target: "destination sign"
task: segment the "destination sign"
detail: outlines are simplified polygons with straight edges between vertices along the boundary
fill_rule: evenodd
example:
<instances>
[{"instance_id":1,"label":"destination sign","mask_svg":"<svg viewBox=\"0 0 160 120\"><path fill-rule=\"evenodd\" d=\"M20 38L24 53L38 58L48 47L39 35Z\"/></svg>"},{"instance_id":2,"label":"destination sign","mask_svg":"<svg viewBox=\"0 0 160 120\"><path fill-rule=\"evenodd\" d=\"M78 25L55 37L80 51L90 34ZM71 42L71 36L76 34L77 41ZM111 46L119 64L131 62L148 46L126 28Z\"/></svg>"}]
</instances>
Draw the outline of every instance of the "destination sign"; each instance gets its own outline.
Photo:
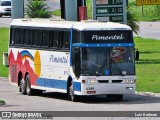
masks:
<instances>
[{"instance_id":1,"label":"destination sign","mask_svg":"<svg viewBox=\"0 0 160 120\"><path fill-rule=\"evenodd\" d=\"M136 4L140 6L145 5L159 5L160 4L160 0L136 0Z\"/></svg>"},{"instance_id":2,"label":"destination sign","mask_svg":"<svg viewBox=\"0 0 160 120\"><path fill-rule=\"evenodd\" d=\"M123 13L123 7L97 7L96 9L96 13L99 14L112 14Z\"/></svg>"},{"instance_id":3,"label":"destination sign","mask_svg":"<svg viewBox=\"0 0 160 120\"><path fill-rule=\"evenodd\" d=\"M84 38L82 41L83 44L83 42L86 43L133 43L132 32L131 30L116 30L116 33L115 30L111 31L103 30L105 31L87 31L83 32Z\"/></svg>"}]
</instances>

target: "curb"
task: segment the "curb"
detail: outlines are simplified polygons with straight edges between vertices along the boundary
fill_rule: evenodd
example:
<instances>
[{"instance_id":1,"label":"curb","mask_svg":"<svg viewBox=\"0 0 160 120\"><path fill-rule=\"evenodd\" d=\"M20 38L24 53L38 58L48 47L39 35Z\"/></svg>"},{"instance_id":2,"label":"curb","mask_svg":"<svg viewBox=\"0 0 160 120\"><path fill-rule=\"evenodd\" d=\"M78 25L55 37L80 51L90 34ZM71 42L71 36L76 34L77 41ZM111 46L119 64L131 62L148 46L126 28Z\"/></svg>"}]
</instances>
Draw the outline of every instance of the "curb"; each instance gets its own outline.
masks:
<instances>
[{"instance_id":1,"label":"curb","mask_svg":"<svg viewBox=\"0 0 160 120\"><path fill-rule=\"evenodd\" d=\"M160 97L160 93L147 92L137 92L137 90L135 94L139 95L150 96Z\"/></svg>"}]
</instances>

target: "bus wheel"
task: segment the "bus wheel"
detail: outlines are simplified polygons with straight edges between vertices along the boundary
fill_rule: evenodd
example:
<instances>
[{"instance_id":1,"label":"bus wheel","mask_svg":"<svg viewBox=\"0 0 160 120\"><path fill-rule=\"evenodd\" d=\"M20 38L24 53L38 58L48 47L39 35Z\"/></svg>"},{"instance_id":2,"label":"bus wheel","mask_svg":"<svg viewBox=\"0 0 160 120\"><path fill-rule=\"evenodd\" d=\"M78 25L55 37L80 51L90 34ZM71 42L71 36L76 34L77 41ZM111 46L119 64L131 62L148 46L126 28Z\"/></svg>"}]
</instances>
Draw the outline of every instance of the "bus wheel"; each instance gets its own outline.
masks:
<instances>
[{"instance_id":1,"label":"bus wheel","mask_svg":"<svg viewBox=\"0 0 160 120\"><path fill-rule=\"evenodd\" d=\"M74 86L72 81L71 84L70 83L69 88L68 95L71 101L76 102L77 101L77 97L74 93Z\"/></svg>"},{"instance_id":2,"label":"bus wheel","mask_svg":"<svg viewBox=\"0 0 160 120\"><path fill-rule=\"evenodd\" d=\"M26 89L26 81L22 78L20 82L20 86L19 86L21 91L23 95L26 95L27 94Z\"/></svg>"},{"instance_id":3,"label":"bus wheel","mask_svg":"<svg viewBox=\"0 0 160 120\"><path fill-rule=\"evenodd\" d=\"M31 86L29 74L26 76L26 91L27 95L30 95L28 96L32 95L33 91L32 93L33 89L32 91Z\"/></svg>"}]
</instances>

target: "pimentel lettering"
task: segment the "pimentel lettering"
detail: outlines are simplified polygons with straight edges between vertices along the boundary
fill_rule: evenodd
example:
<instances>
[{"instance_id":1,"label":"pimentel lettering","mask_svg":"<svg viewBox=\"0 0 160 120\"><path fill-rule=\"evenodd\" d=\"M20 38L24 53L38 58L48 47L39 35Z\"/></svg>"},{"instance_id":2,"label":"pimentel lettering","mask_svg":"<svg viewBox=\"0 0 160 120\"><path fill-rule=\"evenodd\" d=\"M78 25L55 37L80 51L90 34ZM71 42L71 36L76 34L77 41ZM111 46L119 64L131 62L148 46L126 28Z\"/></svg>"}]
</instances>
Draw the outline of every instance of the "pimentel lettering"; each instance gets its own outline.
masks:
<instances>
[{"instance_id":1,"label":"pimentel lettering","mask_svg":"<svg viewBox=\"0 0 160 120\"><path fill-rule=\"evenodd\" d=\"M92 36L92 40L123 40L124 38L123 34L120 34L120 35L106 36L94 35Z\"/></svg>"},{"instance_id":2,"label":"pimentel lettering","mask_svg":"<svg viewBox=\"0 0 160 120\"><path fill-rule=\"evenodd\" d=\"M54 55L51 55L50 58L50 62L61 63L69 63L68 56L66 57L62 56L64 57L54 57Z\"/></svg>"}]
</instances>

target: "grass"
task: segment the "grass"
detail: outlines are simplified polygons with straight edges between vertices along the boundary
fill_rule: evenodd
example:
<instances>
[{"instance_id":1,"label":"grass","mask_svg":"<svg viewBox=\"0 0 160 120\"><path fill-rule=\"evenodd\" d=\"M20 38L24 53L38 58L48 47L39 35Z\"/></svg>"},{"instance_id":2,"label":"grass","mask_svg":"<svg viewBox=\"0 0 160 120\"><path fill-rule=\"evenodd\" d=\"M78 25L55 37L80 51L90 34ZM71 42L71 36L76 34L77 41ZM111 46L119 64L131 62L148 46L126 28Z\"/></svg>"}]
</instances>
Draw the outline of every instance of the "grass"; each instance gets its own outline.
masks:
<instances>
[{"instance_id":1,"label":"grass","mask_svg":"<svg viewBox=\"0 0 160 120\"><path fill-rule=\"evenodd\" d=\"M136 37L135 40L135 46L140 52L140 60L138 61L136 61L136 75L137 73L136 90L139 91L143 91L160 93L160 48L160 42L159 40L145 39ZM1 44L0 51L0 55L2 56L2 53L7 51L8 49L8 35L9 29L7 28L0 28L0 46ZM8 75L8 67L4 67L2 64L2 58L1 56L0 59L0 77L7 77Z\"/></svg>"},{"instance_id":2,"label":"grass","mask_svg":"<svg viewBox=\"0 0 160 120\"><path fill-rule=\"evenodd\" d=\"M61 11L59 10L55 10L51 13L55 16L61 16Z\"/></svg>"},{"instance_id":3,"label":"grass","mask_svg":"<svg viewBox=\"0 0 160 120\"><path fill-rule=\"evenodd\" d=\"M7 28L0 28L0 57L1 55L0 60L0 76L3 77L7 77L8 75L8 67L4 67L2 64L3 59L2 55L3 57L3 52L7 52L8 50L8 40L9 36L8 38L9 33L9 29Z\"/></svg>"},{"instance_id":4,"label":"grass","mask_svg":"<svg viewBox=\"0 0 160 120\"><path fill-rule=\"evenodd\" d=\"M0 105L5 105L6 104L4 100L0 100Z\"/></svg>"},{"instance_id":5,"label":"grass","mask_svg":"<svg viewBox=\"0 0 160 120\"><path fill-rule=\"evenodd\" d=\"M136 68L137 78L136 86L137 91L142 91L155 92L160 93L160 48L160 41L156 40L146 39L139 38L135 38L135 42L136 46L140 52L140 60L138 61L136 61Z\"/></svg>"},{"instance_id":6,"label":"grass","mask_svg":"<svg viewBox=\"0 0 160 120\"><path fill-rule=\"evenodd\" d=\"M129 0L129 11L135 14L136 15L138 20L141 21L155 21L160 20L160 16L159 18L160 14L160 5L144 5L143 7L141 6L136 6L136 0Z\"/></svg>"}]
</instances>

